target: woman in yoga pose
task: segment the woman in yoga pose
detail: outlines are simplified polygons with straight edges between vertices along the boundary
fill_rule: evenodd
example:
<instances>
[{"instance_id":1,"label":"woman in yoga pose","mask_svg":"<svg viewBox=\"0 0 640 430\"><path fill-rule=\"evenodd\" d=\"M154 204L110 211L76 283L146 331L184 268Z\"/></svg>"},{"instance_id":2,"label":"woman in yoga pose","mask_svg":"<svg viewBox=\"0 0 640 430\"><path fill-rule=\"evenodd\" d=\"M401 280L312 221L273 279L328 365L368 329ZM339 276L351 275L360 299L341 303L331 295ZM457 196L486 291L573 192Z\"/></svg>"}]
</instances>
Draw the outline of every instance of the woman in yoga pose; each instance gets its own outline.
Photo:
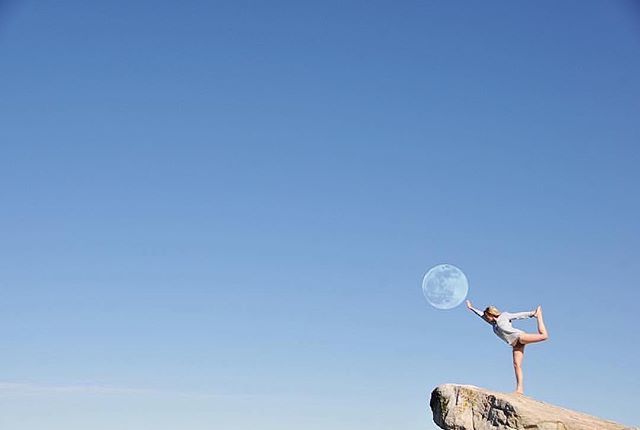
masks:
<instances>
[{"instance_id":1,"label":"woman in yoga pose","mask_svg":"<svg viewBox=\"0 0 640 430\"><path fill-rule=\"evenodd\" d=\"M527 344L544 341L548 339L548 334L544 323L541 305L534 311L513 313L505 312L501 312L493 306L488 306L483 312L474 308L469 300L466 300L467 308L479 316L488 323L492 325L494 333L512 347L513 357L513 362L516 379L516 393L523 394L523 381L522 364L525 346ZM527 333L512 326L511 321L515 319L531 318L533 317L537 318L538 333Z\"/></svg>"}]
</instances>

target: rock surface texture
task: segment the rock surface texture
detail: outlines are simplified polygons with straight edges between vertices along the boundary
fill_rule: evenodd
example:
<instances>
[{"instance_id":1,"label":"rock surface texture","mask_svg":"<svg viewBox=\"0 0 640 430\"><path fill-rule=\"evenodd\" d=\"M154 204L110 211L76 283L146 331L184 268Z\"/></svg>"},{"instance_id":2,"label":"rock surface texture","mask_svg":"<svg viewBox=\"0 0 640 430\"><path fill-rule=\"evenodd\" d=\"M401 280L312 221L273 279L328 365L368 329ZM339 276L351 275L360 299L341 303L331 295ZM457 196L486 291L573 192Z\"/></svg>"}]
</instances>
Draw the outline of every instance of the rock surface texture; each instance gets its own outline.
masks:
<instances>
[{"instance_id":1,"label":"rock surface texture","mask_svg":"<svg viewBox=\"0 0 640 430\"><path fill-rule=\"evenodd\" d=\"M629 430L637 429L588 415L541 402L522 395L495 392L468 385L445 384L437 387L431 394L430 405L435 423L443 429L448 430Z\"/></svg>"}]
</instances>

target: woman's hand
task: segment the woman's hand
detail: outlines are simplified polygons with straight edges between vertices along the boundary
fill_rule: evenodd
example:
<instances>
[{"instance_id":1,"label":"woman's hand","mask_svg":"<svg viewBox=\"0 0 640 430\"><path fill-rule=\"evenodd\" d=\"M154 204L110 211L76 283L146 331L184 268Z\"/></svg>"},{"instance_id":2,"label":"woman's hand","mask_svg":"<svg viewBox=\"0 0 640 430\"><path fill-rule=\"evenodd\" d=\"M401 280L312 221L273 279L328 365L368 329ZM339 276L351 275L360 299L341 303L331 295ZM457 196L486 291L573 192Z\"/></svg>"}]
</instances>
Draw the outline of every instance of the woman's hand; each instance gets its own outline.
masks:
<instances>
[{"instance_id":1,"label":"woman's hand","mask_svg":"<svg viewBox=\"0 0 640 430\"><path fill-rule=\"evenodd\" d=\"M466 300L466 305L468 309L472 309L472 305L470 301L468 300Z\"/></svg>"}]
</instances>

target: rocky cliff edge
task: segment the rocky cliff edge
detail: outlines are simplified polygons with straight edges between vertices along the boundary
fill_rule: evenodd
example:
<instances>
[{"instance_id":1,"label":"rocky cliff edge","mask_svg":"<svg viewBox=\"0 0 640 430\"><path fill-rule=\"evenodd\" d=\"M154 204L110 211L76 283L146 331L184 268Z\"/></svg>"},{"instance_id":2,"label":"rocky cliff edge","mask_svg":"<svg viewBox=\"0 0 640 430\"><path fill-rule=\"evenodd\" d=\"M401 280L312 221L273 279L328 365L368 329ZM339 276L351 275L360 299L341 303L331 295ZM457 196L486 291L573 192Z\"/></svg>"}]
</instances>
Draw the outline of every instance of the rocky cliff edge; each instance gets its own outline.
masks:
<instances>
[{"instance_id":1,"label":"rocky cliff edge","mask_svg":"<svg viewBox=\"0 0 640 430\"><path fill-rule=\"evenodd\" d=\"M430 402L434 422L441 428L447 430L640 430L638 427L630 427L585 414L538 401L523 395L490 391L470 385L464 385L444 384L439 386L432 392Z\"/></svg>"}]
</instances>

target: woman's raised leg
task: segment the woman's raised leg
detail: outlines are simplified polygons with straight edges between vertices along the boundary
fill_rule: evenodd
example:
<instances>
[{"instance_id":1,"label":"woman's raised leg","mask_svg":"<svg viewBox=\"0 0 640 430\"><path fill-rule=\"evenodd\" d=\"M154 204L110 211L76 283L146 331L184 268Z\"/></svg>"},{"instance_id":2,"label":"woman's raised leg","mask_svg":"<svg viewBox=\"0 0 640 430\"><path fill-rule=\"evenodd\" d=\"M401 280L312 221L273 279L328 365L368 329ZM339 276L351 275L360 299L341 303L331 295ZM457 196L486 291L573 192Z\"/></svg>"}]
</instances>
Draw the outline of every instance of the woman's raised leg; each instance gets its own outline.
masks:
<instances>
[{"instance_id":1,"label":"woman's raised leg","mask_svg":"<svg viewBox=\"0 0 640 430\"><path fill-rule=\"evenodd\" d=\"M515 373L516 381L516 393L522 394L524 393L523 384L523 380L522 363L524 355L524 351L525 345L519 342L518 341L514 347L513 345L513 364Z\"/></svg>"},{"instance_id":2,"label":"woman's raised leg","mask_svg":"<svg viewBox=\"0 0 640 430\"><path fill-rule=\"evenodd\" d=\"M520 334L519 339L519 343L525 344L534 343L544 341L548 339L548 335L546 327L544 323L541 306L537 307L535 315L537 319L538 330L538 334L526 333Z\"/></svg>"}]
</instances>

